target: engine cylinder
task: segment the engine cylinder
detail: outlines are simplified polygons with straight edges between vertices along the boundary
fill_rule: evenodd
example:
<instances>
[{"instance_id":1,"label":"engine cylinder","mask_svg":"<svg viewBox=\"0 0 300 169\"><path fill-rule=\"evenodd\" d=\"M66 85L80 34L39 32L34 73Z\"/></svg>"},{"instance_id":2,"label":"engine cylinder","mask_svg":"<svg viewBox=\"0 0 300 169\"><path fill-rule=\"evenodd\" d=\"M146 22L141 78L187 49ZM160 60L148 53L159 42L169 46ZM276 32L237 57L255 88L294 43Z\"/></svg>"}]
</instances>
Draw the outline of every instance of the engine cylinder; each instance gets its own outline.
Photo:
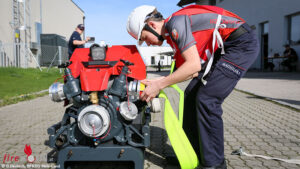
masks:
<instances>
[{"instance_id":1,"label":"engine cylinder","mask_svg":"<svg viewBox=\"0 0 300 169\"><path fill-rule=\"evenodd\" d=\"M99 105L89 105L80 111L78 118L78 125L81 132L85 135L89 137L98 137L105 133L108 129L110 124L110 116L107 110L103 107Z\"/></svg>"},{"instance_id":2,"label":"engine cylinder","mask_svg":"<svg viewBox=\"0 0 300 169\"><path fill-rule=\"evenodd\" d=\"M145 85L138 80L133 80L135 81L132 81L129 83L128 90L131 100L139 99L141 94L145 88Z\"/></svg>"},{"instance_id":3,"label":"engine cylinder","mask_svg":"<svg viewBox=\"0 0 300 169\"><path fill-rule=\"evenodd\" d=\"M125 101L121 103L120 106L120 113L123 117L125 119L129 121L133 120L137 117L138 113L138 110L135 104L131 102L130 102Z\"/></svg>"},{"instance_id":4,"label":"engine cylinder","mask_svg":"<svg viewBox=\"0 0 300 169\"><path fill-rule=\"evenodd\" d=\"M64 84L60 83L61 82L57 82L53 84L49 87L49 95L52 101L57 102L63 101L66 97L65 98L64 89L63 91Z\"/></svg>"}]
</instances>

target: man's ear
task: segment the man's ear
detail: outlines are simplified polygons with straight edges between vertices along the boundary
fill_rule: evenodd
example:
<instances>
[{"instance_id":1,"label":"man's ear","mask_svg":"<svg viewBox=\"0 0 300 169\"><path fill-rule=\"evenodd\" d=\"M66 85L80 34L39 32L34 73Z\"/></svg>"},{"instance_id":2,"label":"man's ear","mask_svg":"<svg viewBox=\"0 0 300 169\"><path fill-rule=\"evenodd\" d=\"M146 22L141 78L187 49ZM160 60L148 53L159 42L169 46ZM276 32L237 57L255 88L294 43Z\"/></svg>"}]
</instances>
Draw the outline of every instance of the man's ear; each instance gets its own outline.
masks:
<instances>
[{"instance_id":1,"label":"man's ear","mask_svg":"<svg viewBox=\"0 0 300 169\"><path fill-rule=\"evenodd\" d=\"M156 29L157 27L156 23L152 21L149 21L148 24L152 29Z\"/></svg>"}]
</instances>

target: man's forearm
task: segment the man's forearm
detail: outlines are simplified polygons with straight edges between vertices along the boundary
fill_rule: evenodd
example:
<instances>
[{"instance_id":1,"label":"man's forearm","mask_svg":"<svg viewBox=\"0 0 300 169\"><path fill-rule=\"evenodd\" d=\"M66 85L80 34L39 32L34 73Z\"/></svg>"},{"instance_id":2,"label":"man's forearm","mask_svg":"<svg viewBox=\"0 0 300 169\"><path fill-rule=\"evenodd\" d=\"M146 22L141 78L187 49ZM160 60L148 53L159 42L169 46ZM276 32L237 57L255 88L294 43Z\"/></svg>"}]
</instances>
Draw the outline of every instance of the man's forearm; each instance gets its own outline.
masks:
<instances>
[{"instance_id":1,"label":"man's forearm","mask_svg":"<svg viewBox=\"0 0 300 169\"><path fill-rule=\"evenodd\" d=\"M196 77L198 76L198 72L195 73L188 77L185 81Z\"/></svg>"},{"instance_id":2,"label":"man's forearm","mask_svg":"<svg viewBox=\"0 0 300 169\"><path fill-rule=\"evenodd\" d=\"M81 40L74 40L73 43L75 45L83 45L87 42L85 40L79 41Z\"/></svg>"},{"instance_id":3,"label":"man's forearm","mask_svg":"<svg viewBox=\"0 0 300 169\"><path fill-rule=\"evenodd\" d=\"M192 78L198 73L199 69L199 65L184 62L176 71L162 79L160 83L161 89L162 89L171 85L174 84L184 81L185 81Z\"/></svg>"},{"instance_id":4,"label":"man's forearm","mask_svg":"<svg viewBox=\"0 0 300 169\"><path fill-rule=\"evenodd\" d=\"M160 81L159 83L160 89L162 89L173 84L175 84L186 80L192 78L194 74L199 72L201 70L201 66L200 59L196 46L197 45L193 45L182 53L182 57L183 57L185 61L176 71Z\"/></svg>"}]
</instances>

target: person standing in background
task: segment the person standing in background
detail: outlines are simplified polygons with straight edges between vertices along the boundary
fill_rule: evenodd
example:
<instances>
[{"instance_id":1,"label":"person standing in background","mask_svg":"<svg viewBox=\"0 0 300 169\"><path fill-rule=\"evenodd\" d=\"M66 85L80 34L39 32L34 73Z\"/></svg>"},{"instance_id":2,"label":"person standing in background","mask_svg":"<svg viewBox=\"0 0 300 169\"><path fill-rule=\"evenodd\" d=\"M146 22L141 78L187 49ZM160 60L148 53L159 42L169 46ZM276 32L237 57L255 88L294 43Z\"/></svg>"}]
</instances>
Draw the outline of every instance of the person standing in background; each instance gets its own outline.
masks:
<instances>
[{"instance_id":1,"label":"person standing in background","mask_svg":"<svg viewBox=\"0 0 300 169\"><path fill-rule=\"evenodd\" d=\"M88 42L90 39L90 37L88 37L84 40L81 39L81 36L85 29L84 25L83 24L79 24L76 28L74 32L72 34L69 40L68 47L69 61L73 53L76 48L84 48L84 44Z\"/></svg>"}]
</instances>

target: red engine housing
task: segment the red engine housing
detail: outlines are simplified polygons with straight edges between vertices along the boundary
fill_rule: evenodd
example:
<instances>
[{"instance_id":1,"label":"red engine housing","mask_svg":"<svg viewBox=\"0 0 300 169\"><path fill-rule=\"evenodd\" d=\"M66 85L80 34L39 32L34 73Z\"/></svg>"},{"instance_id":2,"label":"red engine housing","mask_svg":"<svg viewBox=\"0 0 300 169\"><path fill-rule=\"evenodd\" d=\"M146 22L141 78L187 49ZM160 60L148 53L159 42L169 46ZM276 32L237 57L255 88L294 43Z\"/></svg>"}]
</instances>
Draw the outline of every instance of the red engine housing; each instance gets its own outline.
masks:
<instances>
[{"instance_id":1,"label":"red engine housing","mask_svg":"<svg viewBox=\"0 0 300 169\"><path fill-rule=\"evenodd\" d=\"M108 82L111 75L119 75L124 65L119 59L127 60L130 62L134 63L134 65L129 66L130 74L129 72L128 76L137 80L142 80L146 78L146 67L142 58L137 49L135 45L122 45L120 46L113 46L108 48L106 52L106 57L105 61L118 61L113 67L100 65L95 66L91 67L84 67L83 62L93 61L89 55L90 51L89 48L79 48L75 50L70 60L73 63L68 67L71 71L74 78L80 78L81 86L82 91L102 91L107 89Z\"/></svg>"}]
</instances>

